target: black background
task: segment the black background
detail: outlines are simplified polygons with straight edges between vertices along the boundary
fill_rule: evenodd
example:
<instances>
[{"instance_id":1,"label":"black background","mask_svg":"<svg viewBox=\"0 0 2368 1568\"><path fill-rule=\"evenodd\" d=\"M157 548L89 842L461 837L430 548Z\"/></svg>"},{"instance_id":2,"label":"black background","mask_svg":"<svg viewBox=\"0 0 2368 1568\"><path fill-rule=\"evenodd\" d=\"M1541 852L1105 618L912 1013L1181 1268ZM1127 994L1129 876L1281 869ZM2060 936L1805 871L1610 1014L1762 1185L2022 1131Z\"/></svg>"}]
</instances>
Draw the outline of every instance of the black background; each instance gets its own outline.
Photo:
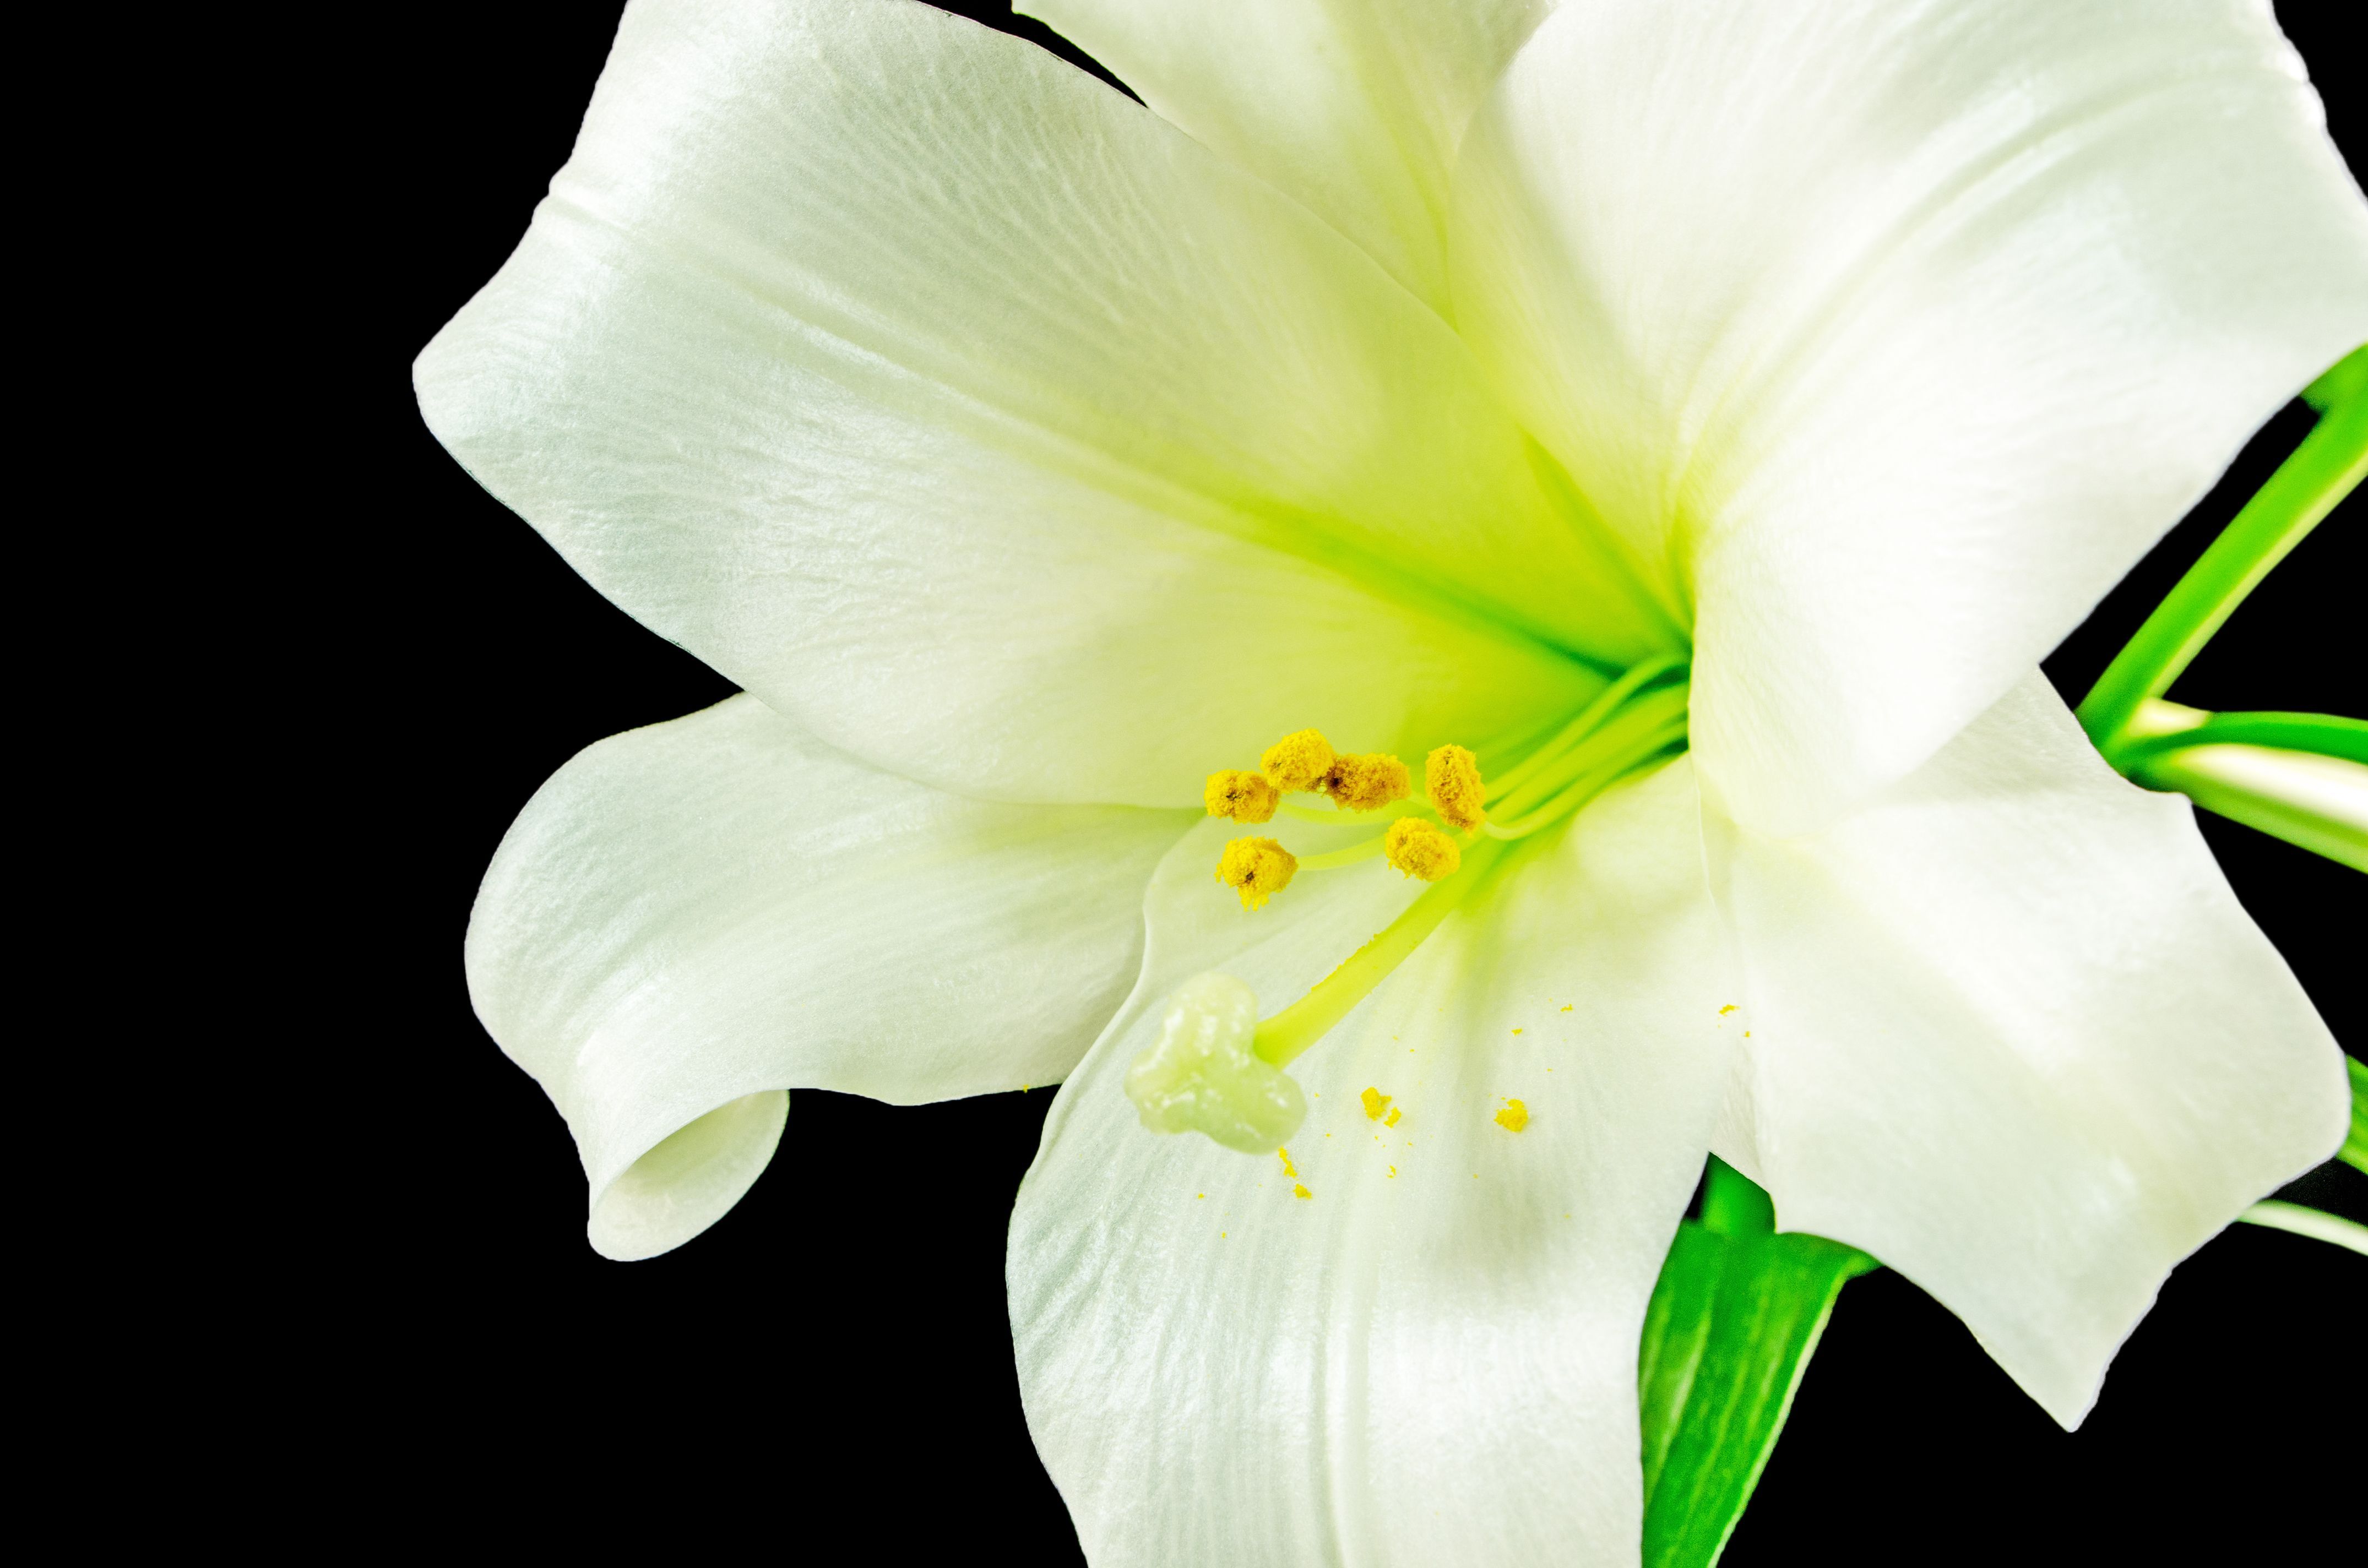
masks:
<instances>
[{"instance_id":1,"label":"black background","mask_svg":"<svg viewBox=\"0 0 2368 1568\"><path fill-rule=\"evenodd\" d=\"M352 242L334 249L342 296L302 356L333 367L336 437L315 455L336 477L300 502L309 539L329 540L311 636L340 672L315 772L393 789L316 836L336 889L313 1015L286 1020L357 1078L285 1154L314 1176L313 1213L263 1244L302 1259L281 1310L315 1342L324 1443L397 1488L384 1524L558 1546L569 1535L703 1554L756 1533L791 1560L1078 1559L1070 1526L1022 1423L1002 1297L1002 1251L1009 1201L1033 1151L1050 1091L907 1109L799 1090L779 1155L744 1203L694 1244L637 1266L604 1263L583 1242L583 1176L560 1118L478 1028L462 985L460 946L476 881L509 820L549 773L587 743L716 701L732 687L606 603L448 459L419 423L407 380L412 356L506 257L569 146L614 28L616 5L413 4L358 36L327 80L365 85L324 112L359 130L343 145ZM1850 1286L1727 1561L2285 1561L2358 1498L2345 1453L2362 1391L2356 1318L2368 1263L2317 1243L2239 1225L2180 1268L2115 1366L2095 1415L2068 1437L2021 1394L1943 1310L1888 1272ZM2338 513L2255 597L2173 695L2208 707L2360 710L2358 501ZM2349 1050L2365 1053L2356 875L2207 816L2204 826L2242 896L2297 969ZM2294 408L2268 428L2222 487L2049 662L2072 698L2308 424ZM2328 100L2331 128L2361 169L2361 94L2328 78L2349 61L2319 12L2280 7ZM2368 1178L2330 1167L2295 1194L2362 1218Z\"/></svg>"}]
</instances>

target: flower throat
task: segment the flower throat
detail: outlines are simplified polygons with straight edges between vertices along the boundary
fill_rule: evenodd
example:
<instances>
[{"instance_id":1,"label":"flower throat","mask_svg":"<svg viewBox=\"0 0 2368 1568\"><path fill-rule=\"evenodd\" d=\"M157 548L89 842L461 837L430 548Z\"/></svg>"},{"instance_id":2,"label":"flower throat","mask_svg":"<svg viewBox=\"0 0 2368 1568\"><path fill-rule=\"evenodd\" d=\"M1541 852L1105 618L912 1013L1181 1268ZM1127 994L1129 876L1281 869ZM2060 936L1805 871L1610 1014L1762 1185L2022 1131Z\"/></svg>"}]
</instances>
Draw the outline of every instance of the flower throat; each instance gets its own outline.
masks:
<instances>
[{"instance_id":1,"label":"flower throat","mask_svg":"<svg viewBox=\"0 0 2368 1568\"><path fill-rule=\"evenodd\" d=\"M1388 826L1362 843L1326 854L1298 857L1271 836L1243 836L1227 843L1214 875L1253 913L1286 891L1300 872L1340 870L1379 858L1403 874L1431 884L1395 920L1292 1005L1261 1020L1251 988L1235 977L1213 971L1188 981L1170 996L1159 1040L1136 1056L1124 1084L1145 1128L1163 1132L1198 1131L1243 1153L1269 1153L1297 1130L1307 1109L1301 1087L1281 1070L1323 1038L1489 877L1508 846L1565 820L1625 776L1683 751L1687 741L1688 665L1671 656L1634 665L1561 728L1493 778L1485 778L1478 756L1459 744L1440 745L1425 759L1423 800L1414 800L1409 766L1387 754L1341 754L1312 728L1289 735L1263 753L1258 768L1212 773L1203 796L1209 814L1254 826L1278 817L1337 824L1342 813L1389 813ZM1303 792L1330 796L1331 809L1312 808L1284 799Z\"/></svg>"}]
</instances>

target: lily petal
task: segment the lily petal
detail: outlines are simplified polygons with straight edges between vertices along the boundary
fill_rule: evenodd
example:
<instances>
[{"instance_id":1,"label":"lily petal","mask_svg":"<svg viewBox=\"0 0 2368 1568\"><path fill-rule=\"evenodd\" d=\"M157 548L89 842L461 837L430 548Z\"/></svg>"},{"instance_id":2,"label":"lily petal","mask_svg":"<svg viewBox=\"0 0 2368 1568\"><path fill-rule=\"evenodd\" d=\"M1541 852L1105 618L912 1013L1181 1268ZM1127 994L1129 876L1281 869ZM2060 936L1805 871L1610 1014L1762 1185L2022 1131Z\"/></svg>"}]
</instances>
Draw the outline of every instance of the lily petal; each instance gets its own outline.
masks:
<instances>
[{"instance_id":1,"label":"lily petal","mask_svg":"<svg viewBox=\"0 0 2368 1568\"><path fill-rule=\"evenodd\" d=\"M1723 946L1704 886L1691 770L1682 762L1604 797L1453 914L1361 1007L1293 1066L1313 1107L1284 1163L1143 1130L1119 1085L1130 1060L1157 1034L1161 1001L1182 972L1218 962L1277 1007L1321 976L1405 900L1386 872L1308 890L1331 902L1289 910L1301 886L1235 927L1230 952L1209 939L1201 857L1154 881L1144 983L1058 1099L1014 1213L1008 1271L1019 1369L1030 1427L1093 1562L1178 1564L1634 1562L1638 1552L1641 1483L1635 1381L1640 1327L1658 1268L1697 1178L1734 1028L1721 1028ZM1396 1120L1368 1115L1366 1089L1390 1096ZM1516 1097L1527 1113L1518 1132L1496 1119Z\"/></svg>"},{"instance_id":2,"label":"lily petal","mask_svg":"<svg viewBox=\"0 0 2368 1568\"><path fill-rule=\"evenodd\" d=\"M1516 50L1551 7L1550 0L1486 0L1447 6L1426 0L1027 0L1014 9L1041 17L1115 73L1154 109L1232 161L1293 196L1360 245L1412 292L1443 312L1447 301L1444 231L1448 176L1467 121Z\"/></svg>"},{"instance_id":3,"label":"lily petal","mask_svg":"<svg viewBox=\"0 0 2368 1568\"><path fill-rule=\"evenodd\" d=\"M470 991L488 1031L550 1094L575 1134L592 1189L592 1243L609 1256L643 1257L679 1244L723 1215L759 1175L780 1132L785 1087L819 1086L909 1104L1057 1082L1117 1007L1138 968L1142 891L1190 818L1127 808L1011 806L959 799L871 768L827 748L751 697L743 695L683 719L611 737L581 752L541 789L505 837L481 887L466 942Z\"/></svg>"},{"instance_id":4,"label":"lily petal","mask_svg":"<svg viewBox=\"0 0 2368 1568\"><path fill-rule=\"evenodd\" d=\"M1486 389L1460 340L1336 233L1144 109L1034 47L918 5L806 0L759 7L643 0L630 6L575 151L516 255L419 358L416 378L428 424L472 472L626 609L838 747L924 781L989 798L1185 805L1208 773L1312 722L1354 745L1413 749L1506 729L1585 698L1600 679L1574 653L1616 663L1664 637L1580 561L1588 536L1540 489L1539 454Z\"/></svg>"},{"instance_id":5,"label":"lily petal","mask_svg":"<svg viewBox=\"0 0 2368 1568\"><path fill-rule=\"evenodd\" d=\"M2036 662L2207 488L2250 434L2301 387L2368 335L2368 210L2324 131L2319 103L2260 0L2169 0L2141 6L2043 0L1589 0L1563 7L1533 35L1471 128L1456 178L1452 284L1459 324L1523 417L1633 549L1695 606L1692 742L1703 774L1743 821L1769 833L1805 832L1919 764Z\"/></svg>"},{"instance_id":6,"label":"lily petal","mask_svg":"<svg viewBox=\"0 0 2368 1568\"><path fill-rule=\"evenodd\" d=\"M1953 1311L2026 1391L2068 1428L2091 1406L2107 1366L2172 1267L2261 1197L2333 1153L2348 1129L2349 1096L2341 1054L2282 959L2238 904L2180 798L2135 789L2108 769L2044 680L2032 674L1925 767L1819 837L1778 842L1732 829L1713 834L1713 861L1750 971L1747 1053L1717 1151L1771 1189L1782 1226L1850 1241L1902 1271Z\"/></svg>"}]
</instances>

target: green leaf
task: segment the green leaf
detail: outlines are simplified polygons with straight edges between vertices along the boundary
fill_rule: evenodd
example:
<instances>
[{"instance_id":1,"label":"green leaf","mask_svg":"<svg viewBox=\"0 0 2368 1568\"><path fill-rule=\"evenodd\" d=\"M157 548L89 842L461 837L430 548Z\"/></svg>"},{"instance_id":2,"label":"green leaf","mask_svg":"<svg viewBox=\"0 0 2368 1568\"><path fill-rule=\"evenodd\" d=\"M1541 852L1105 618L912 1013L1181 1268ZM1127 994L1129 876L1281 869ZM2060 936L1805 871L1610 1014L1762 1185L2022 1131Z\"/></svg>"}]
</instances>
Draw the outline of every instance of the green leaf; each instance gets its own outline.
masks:
<instances>
[{"instance_id":1,"label":"green leaf","mask_svg":"<svg viewBox=\"0 0 2368 1568\"><path fill-rule=\"evenodd\" d=\"M2363 1172L2368 1172L2368 1067L2358 1059L2347 1055L2346 1060L2351 1092L2351 1112L2350 1131L2337 1158Z\"/></svg>"},{"instance_id":2,"label":"green leaf","mask_svg":"<svg viewBox=\"0 0 2368 1568\"><path fill-rule=\"evenodd\" d=\"M1704 1568L1715 1562L1744 1510L1791 1408L1793 1398L1843 1283L1878 1265L1857 1250L1817 1236L1773 1233L1766 1193L1722 1164L1713 1160L1702 1222L1683 1221L1655 1289L1643 1335L1639 1369L1645 1493L1644 1562L1647 1568Z\"/></svg>"}]
</instances>

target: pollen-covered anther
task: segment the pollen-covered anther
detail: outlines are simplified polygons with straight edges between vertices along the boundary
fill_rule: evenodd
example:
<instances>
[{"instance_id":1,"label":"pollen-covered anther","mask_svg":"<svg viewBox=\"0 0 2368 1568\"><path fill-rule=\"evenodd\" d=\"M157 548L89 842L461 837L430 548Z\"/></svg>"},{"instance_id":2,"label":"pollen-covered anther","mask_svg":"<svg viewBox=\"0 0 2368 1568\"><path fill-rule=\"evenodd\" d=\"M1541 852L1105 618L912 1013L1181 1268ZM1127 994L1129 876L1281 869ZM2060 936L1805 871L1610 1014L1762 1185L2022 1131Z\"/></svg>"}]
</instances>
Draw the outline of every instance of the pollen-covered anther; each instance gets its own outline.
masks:
<instances>
[{"instance_id":1,"label":"pollen-covered anther","mask_svg":"<svg viewBox=\"0 0 2368 1568\"><path fill-rule=\"evenodd\" d=\"M1298 860L1271 837L1241 837L1228 842L1215 874L1218 881L1236 891L1245 910L1258 910L1273 895L1287 887L1297 870Z\"/></svg>"},{"instance_id":2,"label":"pollen-covered anther","mask_svg":"<svg viewBox=\"0 0 2368 1568\"><path fill-rule=\"evenodd\" d=\"M1203 793L1208 814L1247 824L1263 824L1274 818L1280 801L1280 791L1259 772L1228 769L1210 774Z\"/></svg>"},{"instance_id":3,"label":"pollen-covered anther","mask_svg":"<svg viewBox=\"0 0 2368 1568\"><path fill-rule=\"evenodd\" d=\"M1486 820L1484 807L1485 789L1474 754L1463 746L1450 744L1434 749L1426 758L1426 794L1443 820L1465 832L1476 829Z\"/></svg>"},{"instance_id":4,"label":"pollen-covered anther","mask_svg":"<svg viewBox=\"0 0 2368 1568\"><path fill-rule=\"evenodd\" d=\"M1293 733L1268 749L1261 756L1261 773L1277 790L1285 792L1310 791L1319 787L1338 755L1320 732L1311 729Z\"/></svg>"},{"instance_id":5,"label":"pollen-covered anther","mask_svg":"<svg viewBox=\"0 0 2368 1568\"><path fill-rule=\"evenodd\" d=\"M1370 812L1410 797L1410 769L1401 759L1387 754L1338 755L1319 783L1323 792L1330 796L1340 810Z\"/></svg>"},{"instance_id":6,"label":"pollen-covered anther","mask_svg":"<svg viewBox=\"0 0 2368 1568\"><path fill-rule=\"evenodd\" d=\"M1453 873L1460 868L1462 854L1456 844L1434 825L1419 818L1408 817L1394 822L1383 837L1383 852L1389 864L1406 875L1433 883Z\"/></svg>"}]
</instances>

